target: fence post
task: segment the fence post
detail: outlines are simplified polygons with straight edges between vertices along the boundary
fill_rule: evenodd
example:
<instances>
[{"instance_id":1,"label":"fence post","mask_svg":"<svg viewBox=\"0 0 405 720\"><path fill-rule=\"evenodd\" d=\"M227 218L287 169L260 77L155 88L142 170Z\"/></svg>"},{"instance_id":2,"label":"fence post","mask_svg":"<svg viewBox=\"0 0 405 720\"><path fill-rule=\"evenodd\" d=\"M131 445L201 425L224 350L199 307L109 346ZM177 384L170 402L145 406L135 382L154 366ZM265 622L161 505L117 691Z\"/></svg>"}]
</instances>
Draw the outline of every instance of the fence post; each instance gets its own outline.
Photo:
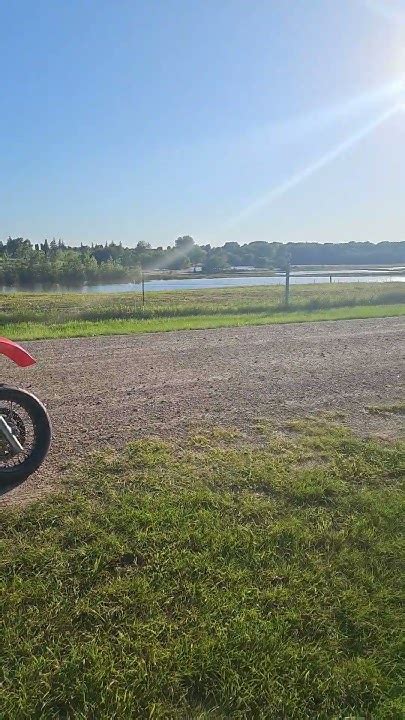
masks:
<instances>
[{"instance_id":1,"label":"fence post","mask_svg":"<svg viewBox=\"0 0 405 720\"><path fill-rule=\"evenodd\" d=\"M290 285L290 263L288 262L286 266L285 277L285 305L287 306L289 305Z\"/></svg>"},{"instance_id":2,"label":"fence post","mask_svg":"<svg viewBox=\"0 0 405 720\"><path fill-rule=\"evenodd\" d=\"M142 270L142 308L144 308L145 304L145 284L144 277L144 273Z\"/></svg>"}]
</instances>

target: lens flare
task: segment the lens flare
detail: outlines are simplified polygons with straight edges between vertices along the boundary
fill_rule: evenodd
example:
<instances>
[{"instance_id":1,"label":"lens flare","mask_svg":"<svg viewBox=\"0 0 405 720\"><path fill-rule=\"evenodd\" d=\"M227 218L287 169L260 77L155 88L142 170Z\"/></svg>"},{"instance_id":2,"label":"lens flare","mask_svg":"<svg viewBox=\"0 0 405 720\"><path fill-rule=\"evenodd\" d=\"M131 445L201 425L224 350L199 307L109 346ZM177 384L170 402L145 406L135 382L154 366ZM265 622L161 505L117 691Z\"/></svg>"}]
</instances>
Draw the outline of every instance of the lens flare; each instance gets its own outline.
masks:
<instances>
[{"instance_id":1,"label":"lens flare","mask_svg":"<svg viewBox=\"0 0 405 720\"><path fill-rule=\"evenodd\" d=\"M385 122L404 108L402 104L390 108L352 135L302 170L296 173L279 185L266 192L246 207L234 217L224 224L223 229L234 227L251 214L270 204L304 181L348 151Z\"/></svg>"},{"instance_id":2,"label":"lens flare","mask_svg":"<svg viewBox=\"0 0 405 720\"><path fill-rule=\"evenodd\" d=\"M363 0L363 3L371 10L387 20L391 22L405 24L405 8L396 0Z\"/></svg>"}]
</instances>

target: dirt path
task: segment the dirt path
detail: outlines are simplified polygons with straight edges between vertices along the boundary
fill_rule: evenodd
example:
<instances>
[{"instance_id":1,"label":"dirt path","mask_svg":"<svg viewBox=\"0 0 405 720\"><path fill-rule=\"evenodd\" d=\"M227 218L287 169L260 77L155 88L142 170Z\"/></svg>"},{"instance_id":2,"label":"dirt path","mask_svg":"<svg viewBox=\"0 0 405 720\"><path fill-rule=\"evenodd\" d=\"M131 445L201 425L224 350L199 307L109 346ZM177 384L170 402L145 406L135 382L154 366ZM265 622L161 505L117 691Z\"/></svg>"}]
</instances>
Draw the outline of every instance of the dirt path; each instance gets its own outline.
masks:
<instances>
[{"instance_id":1,"label":"dirt path","mask_svg":"<svg viewBox=\"0 0 405 720\"><path fill-rule=\"evenodd\" d=\"M197 331L34 342L25 344L39 360L37 367L22 372L2 359L2 381L21 385L32 390L47 404L54 426L53 449L43 469L23 484L3 494L0 501L4 503L21 503L37 497L56 484L70 457L79 458L95 448L110 445L118 446L140 435L177 435L202 421L246 427L260 417L292 417L320 410L343 410L356 429L388 435L401 432L401 418L394 416L375 417L366 412L365 406L393 402L404 396L405 372L405 319L391 318Z\"/></svg>"}]
</instances>

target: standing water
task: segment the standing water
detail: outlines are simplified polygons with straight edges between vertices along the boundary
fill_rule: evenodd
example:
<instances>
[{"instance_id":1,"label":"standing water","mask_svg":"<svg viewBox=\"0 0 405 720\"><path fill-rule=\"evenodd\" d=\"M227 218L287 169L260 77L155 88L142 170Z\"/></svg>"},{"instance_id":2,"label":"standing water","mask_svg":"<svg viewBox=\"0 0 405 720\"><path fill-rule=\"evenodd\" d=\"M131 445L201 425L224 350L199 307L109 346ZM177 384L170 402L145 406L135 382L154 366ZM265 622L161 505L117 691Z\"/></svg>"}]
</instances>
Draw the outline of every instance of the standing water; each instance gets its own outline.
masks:
<instances>
[{"instance_id":1,"label":"standing water","mask_svg":"<svg viewBox=\"0 0 405 720\"><path fill-rule=\"evenodd\" d=\"M194 290L237 287L285 285L285 275L283 273L275 276L251 276L173 279L164 279L145 281L145 289L154 292L176 290ZM80 287L65 287L59 286L50 290L39 287L29 291L38 292L114 293L141 291L141 284L133 283L115 283L113 284L85 285ZM333 283L374 282L405 282L405 274L357 275L342 275L331 273ZM330 275L319 275L302 273L298 275L291 274L290 279L290 284L295 285L329 283ZM27 290L29 288L2 287L2 293L9 293Z\"/></svg>"}]
</instances>

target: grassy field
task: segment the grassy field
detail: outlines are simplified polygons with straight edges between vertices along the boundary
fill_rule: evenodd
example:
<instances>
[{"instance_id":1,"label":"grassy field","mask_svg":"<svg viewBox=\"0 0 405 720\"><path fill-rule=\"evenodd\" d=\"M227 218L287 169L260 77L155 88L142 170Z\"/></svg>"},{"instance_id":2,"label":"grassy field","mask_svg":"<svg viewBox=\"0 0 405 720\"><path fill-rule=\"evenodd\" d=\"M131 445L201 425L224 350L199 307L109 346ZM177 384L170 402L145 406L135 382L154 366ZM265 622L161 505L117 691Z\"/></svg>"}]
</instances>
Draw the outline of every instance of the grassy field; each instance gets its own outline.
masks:
<instances>
[{"instance_id":1,"label":"grassy field","mask_svg":"<svg viewBox=\"0 0 405 720\"><path fill-rule=\"evenodd\" d=\"M214 428L189 438L181 448L153 440L134 442L122 454L110 453L93 457L84 469L73 473L64 493L19 511L2 510L1 580L2 673L0 716L14 720L172 718L367 718L393 720L403 718L400 653L403 498L400 485L404 478L405 445L357 439L329 418L292 422L278 430L263 422L256 427L263 443L259 447L237 433Z\"/></svg>"},{"instance_id":2,"label":"grassy field","mask_svg":"<svg viewBox=\"0 0 405 720\"><path fill-rule=\"evenodd\" d=\"M106 335L122 335L140 333L166 332L171 331L228 327L240 327L244 326L327 321L345 319L354 319L398 316L405 315L405 305L392 305L358 306L308 312L279 312L269 315L265 313L200 315L168 318L157 317L143 320L139 319L87 321L72 321L59 324L33 323L21 323L11 324L0 327L0 334L10 339L21 340L26 340L97 336Z\"/></svg>"},{"instance_id":3,"label":"grassy field","mask_svg":"<svg viewBox=\"0 0 405 720\"><path fill-rule=\"evenodd\" d=\"M284 322L297 322L401 315L405 314L405 283L388 283L338 284L296 286L291 289L291 304L287 310L283 304L283 287L269 287L229 288L220 290L182 291L147 293L146 306L142 309L140 293L102 294L20 294L0 296L0 334L11 338L26 339L98 335L231 326L266 324Z\"/></svg>"}]
</instances>

